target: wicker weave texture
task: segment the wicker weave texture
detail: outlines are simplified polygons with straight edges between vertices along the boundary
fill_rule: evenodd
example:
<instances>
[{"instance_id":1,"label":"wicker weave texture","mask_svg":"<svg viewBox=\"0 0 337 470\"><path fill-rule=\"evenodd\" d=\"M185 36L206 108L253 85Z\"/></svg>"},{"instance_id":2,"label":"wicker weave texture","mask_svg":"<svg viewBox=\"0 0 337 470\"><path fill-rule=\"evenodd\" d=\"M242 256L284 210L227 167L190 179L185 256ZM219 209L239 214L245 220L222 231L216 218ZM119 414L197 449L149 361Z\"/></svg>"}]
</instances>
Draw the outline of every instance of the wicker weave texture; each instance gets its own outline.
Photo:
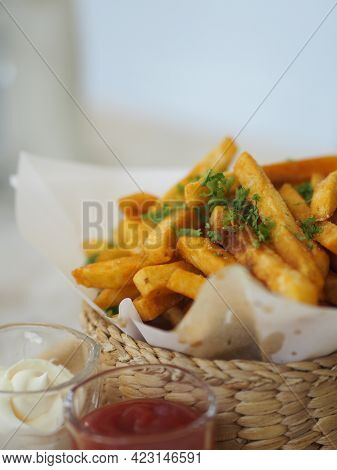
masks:
<instances>
[{"instance_id":1,"label":"wicker weave texture","mask_svg":"<svg viewBox=\"0 0 337 470\"><path fill-rule=\"evenodd\" d=\"M337 449L337 353L310 361L294 362L283 365L277 365L266 362L239 360L206 360L151 346L141 341L136 341L103 319L86 304L82 316L83 326L86 332L102 345L101 362L104 367L112 367L135 364L172 364L190 370L208 383L213 389L217 398L216 440L218 449ZM176 389L177 400L188 404L190 395ZM139 397L143 397L141 385L138 387Z\"/></svg>"}]
</instances>

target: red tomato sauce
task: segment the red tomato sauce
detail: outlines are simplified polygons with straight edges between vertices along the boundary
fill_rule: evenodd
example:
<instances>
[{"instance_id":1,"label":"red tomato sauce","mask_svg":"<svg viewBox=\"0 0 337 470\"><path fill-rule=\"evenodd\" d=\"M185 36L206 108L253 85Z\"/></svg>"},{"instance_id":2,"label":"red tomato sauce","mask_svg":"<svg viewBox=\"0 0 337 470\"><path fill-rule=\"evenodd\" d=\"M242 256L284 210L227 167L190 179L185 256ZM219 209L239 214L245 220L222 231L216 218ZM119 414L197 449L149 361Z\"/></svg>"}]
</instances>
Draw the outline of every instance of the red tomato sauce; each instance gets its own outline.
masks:
<instances>
[{"instance_id":1,"label":"red tomato sauce","mask_svg":"<svg viewBox=\"0 0 337 470\"><path fill-rule=\"evenodd\" d=\"M205 446L207 431L205 424L201 424L198 428L186 430L182 429L198 418L199 413L187 406L169 401L157 399L138 399L108 405L93 411L81 419L81 425L90 433L80 433L78 445L80 449L199 449L210 448ZM165 434L181 429L184 434L177 436L165 436ZM104 442L94 437L90 437L91 432L105 437ZM163 439L159 439L162 433Z\"/></svg>"}]
</instances>

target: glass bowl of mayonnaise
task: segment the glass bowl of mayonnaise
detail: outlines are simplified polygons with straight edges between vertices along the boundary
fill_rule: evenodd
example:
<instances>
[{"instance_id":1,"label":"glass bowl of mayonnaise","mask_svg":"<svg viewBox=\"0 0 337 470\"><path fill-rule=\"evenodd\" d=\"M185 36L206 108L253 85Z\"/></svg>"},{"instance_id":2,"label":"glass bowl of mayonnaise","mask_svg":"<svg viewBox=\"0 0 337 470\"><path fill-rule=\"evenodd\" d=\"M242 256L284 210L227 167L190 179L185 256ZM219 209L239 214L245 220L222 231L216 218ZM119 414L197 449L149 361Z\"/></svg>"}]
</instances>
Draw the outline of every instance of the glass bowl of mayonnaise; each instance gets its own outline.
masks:
<instances>
[{"instance_id":1,"label":"glass bowl of mayonnaise","mask_svg":"<svg viewBox=\"0 0 337 470\"><path fill-rule=\"evenodd\" d=\"M68 436L64 426L63 407L64 398L68 390L85 379L98 370L100 349L99 345L92 339L79 331L59 325L43 323L17 323L0 326L0 449L69 449L70 445Z\"/></svg>"}]
</instances>

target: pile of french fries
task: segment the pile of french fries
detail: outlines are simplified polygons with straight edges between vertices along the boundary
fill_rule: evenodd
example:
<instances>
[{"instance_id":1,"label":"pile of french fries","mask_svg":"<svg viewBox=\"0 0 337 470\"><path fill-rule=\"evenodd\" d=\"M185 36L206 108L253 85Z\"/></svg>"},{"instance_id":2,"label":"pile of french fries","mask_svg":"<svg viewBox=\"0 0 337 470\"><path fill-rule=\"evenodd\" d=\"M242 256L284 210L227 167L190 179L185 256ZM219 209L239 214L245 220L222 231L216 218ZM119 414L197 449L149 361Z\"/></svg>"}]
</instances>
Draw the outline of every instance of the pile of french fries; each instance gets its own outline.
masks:
<instances>
[{"instance_id":1,"label":"pile of french fries","mask_svg":"<svg viewBox=\"0 0 337 470\"><path fill-rule=\"evenodd\" d=\"M123 217L114 233L113 246L98 250L87 264L74 270L73 275L79 285L99 289L95 303L110 315L118 313L118 304L125 298L131 298L142 320L158 322L158 318L170 328L176 326L188 310L209 276L228 266L238 263L244 266L271 291L293 300L314 305L337 305L337 157L325 157L283 162L262 167L246 151L238 157L231 171L227 170L238 150L232 138L226 138L161 198L145 193L132 194L119 200L119 207Z\"/></svg>"}]
</instances>

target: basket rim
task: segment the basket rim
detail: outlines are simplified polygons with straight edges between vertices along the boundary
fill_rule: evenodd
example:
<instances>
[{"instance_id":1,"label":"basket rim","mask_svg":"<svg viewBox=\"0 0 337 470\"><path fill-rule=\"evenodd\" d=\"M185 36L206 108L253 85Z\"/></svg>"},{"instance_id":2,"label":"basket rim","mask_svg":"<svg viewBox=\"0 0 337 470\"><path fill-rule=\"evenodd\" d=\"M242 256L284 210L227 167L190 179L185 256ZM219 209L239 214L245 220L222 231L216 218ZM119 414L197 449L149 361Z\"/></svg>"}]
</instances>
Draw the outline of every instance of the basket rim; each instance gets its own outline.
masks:
<instances>
[{"instance_id":1,"label":"basket rim","mask_svg":"<svg viewBox=\"0 0 337 470\"><path fill-rule=\"evenodd\" d=\"M88 304L87 302L83 301L82 315L88 313L96 315L99 319L95 329L98 329L100 321L105 324L108 328L112 328L117 332L120 337L119 339L115 338L115 341L117 341L124 347L126 343L123 338L127 338L129 342L133 342L140 346L144 345L145 348L151 348L155 354L158 351L163 351L188 358L194 361L205 361L214 363L241 364L247 363L252 364L259 365L263 367L267 366L271 366L282 369L284 368L288 368L292 370L298 366L311 363L316 365L318 367L325 367L319 361L336 356L336 364L337 362L337 351L334 352L325 356L321 356L310 359L300 360L295 360L290 362L278 363L271 361L265 361L261 359L245 359L239 358L235 359L213 358L214 359L200 357L191 355L171 349L151 345L145 341L136 339L124 332L115 324L108 321ZM305 370L309 370L306 367Z\"/></svg>"}]
</instances>

